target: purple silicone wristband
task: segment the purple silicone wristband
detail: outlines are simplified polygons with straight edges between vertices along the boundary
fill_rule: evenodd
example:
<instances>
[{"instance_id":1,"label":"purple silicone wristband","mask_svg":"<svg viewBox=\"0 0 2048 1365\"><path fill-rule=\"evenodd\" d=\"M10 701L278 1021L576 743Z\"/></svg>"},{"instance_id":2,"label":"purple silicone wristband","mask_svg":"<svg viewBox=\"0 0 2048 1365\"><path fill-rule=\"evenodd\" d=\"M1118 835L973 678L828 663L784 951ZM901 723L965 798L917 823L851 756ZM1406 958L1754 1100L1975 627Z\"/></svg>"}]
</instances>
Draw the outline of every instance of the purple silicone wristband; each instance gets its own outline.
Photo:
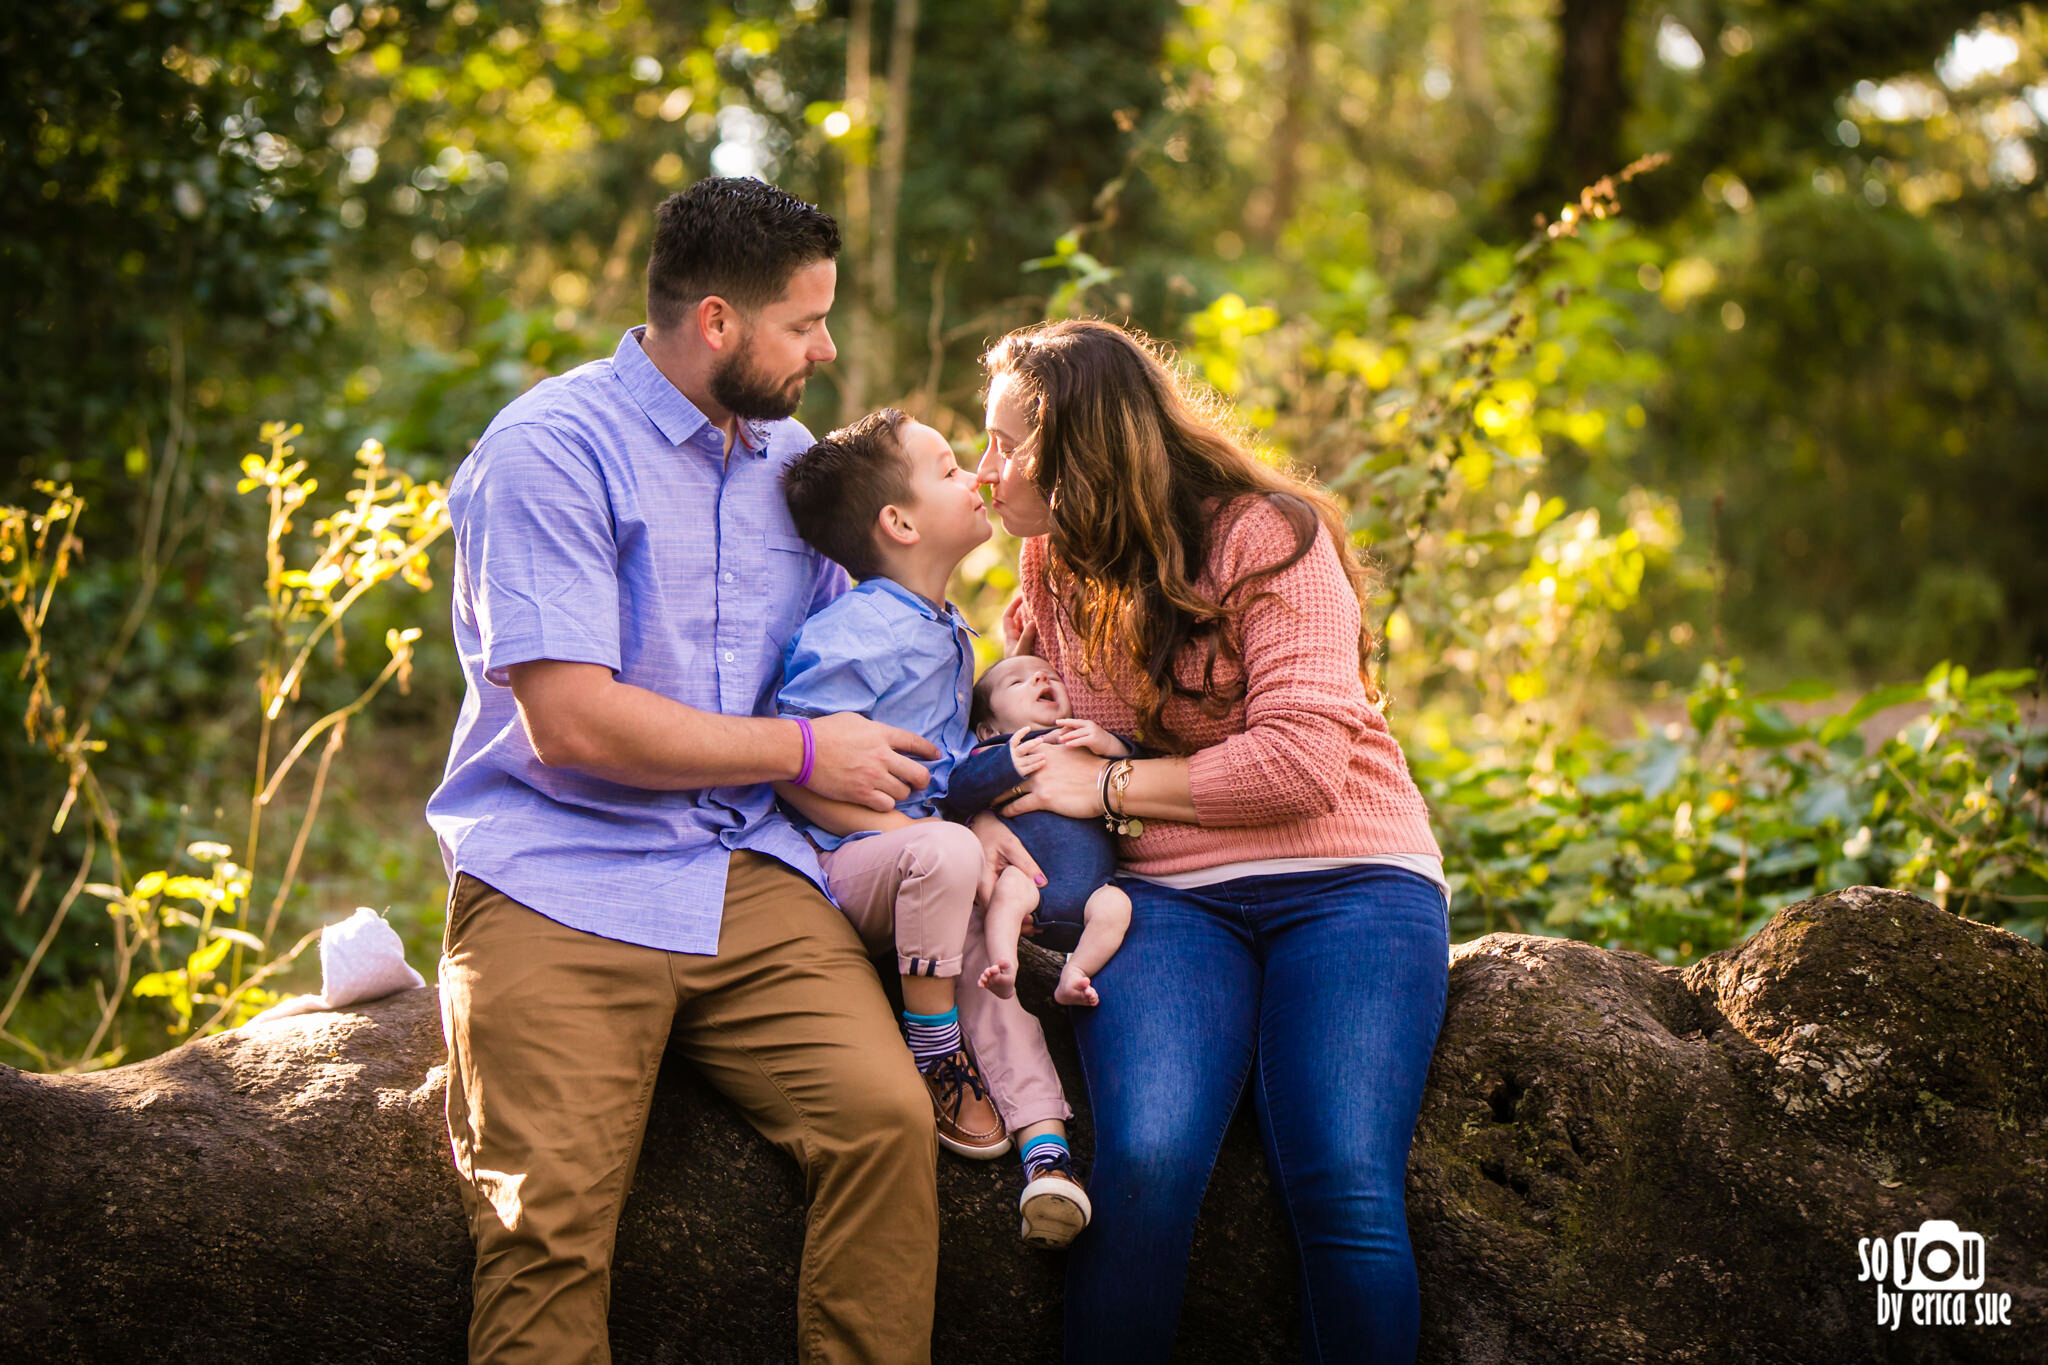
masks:
<instances>
[{"instance_id":1,"label":"purple silicone wristband","mask_svg":"<svg viewBox=\"0 0 2048 1365\"><path fill-rule=\"evenodd\" d=\"M799 772L794 780L796 786L806 786L812 777L815 755L815 739L810 721L803 717L791 717L799 726L802 739L802 758Z\"/></svg>"}]
</instances>

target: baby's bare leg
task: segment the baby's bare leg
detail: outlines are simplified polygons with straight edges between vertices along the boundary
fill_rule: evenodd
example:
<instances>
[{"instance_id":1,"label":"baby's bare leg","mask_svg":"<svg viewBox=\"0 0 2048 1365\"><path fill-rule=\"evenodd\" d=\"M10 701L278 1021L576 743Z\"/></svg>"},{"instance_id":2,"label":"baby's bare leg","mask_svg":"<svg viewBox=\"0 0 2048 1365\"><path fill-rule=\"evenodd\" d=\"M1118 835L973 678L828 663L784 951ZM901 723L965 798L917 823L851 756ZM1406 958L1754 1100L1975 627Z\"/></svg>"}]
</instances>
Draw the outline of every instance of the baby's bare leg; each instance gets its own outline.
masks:
<instances>
[{"instance_id":1,"label":"baby's bare leg","mask_svg":"<svg viewBox=\"0 0 2048 1365\"><path fill-rule=\"evenodd\" d=\"M1085 927L1074 950L1069 956L1054 993L1056 1002L1070 1005L1093 1006L1099 1004L1099 996L1092 984L1092 978L1109 960L1121 945L1130 922L1132 905L1127 893L1112 885L1106 885L1093 892L1084 907Z\"/></svg>"},{"instance_id":2,"label":"baby's bare leg","mask_svg":"<svg viewBox=\"0 0 2048 1365\"><path fill-rule=\"evenodd\" d=\"M990 965L982 974L978 984L1000 997L1009 998L1014 994L1018 965L1018 944L1024 919L1036 909L1039 902L1038 889L1026 874L1016 867L1007 867L1000 875L991 893L984 917L985 939Z\"/></svg>"}]
</instances>

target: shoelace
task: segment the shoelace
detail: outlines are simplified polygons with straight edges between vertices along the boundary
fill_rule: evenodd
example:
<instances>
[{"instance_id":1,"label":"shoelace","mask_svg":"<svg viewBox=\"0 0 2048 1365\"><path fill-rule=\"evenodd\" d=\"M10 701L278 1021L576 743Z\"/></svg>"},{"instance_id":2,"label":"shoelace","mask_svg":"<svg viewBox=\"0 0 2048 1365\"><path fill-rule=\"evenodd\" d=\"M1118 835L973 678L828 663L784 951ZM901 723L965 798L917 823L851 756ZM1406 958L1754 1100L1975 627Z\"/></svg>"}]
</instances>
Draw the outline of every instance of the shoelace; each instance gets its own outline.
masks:
<instances>
[{"instance_id":1,"label":"shoelace","mask_svg":"<svg viewBox=\"0 0 2048 1365\"><path fill-rule=\"evenodd\" d=\"M976 1099L987 1099L987 1092L983 1082L971 1065L964 1061L964 1054L956 1052L940 1061L924 1074L930 1080L943 1087L939 1101L955 1114L963 1102L962 1090L971 1090Z\"/></svg>"},{"instance_id":2,"label":"shoelace","mask_svg":"<svg viewBox=\"0 0 2048 1365\"><path fill-rule=\"evenodd\" d=\"M1053 1173L1061 1173L1080 1184L1070 1152L1066 1152L1046 1161L1034 1169L1027 1166L1027 1183Z\"/></svg>"}]
</instances>

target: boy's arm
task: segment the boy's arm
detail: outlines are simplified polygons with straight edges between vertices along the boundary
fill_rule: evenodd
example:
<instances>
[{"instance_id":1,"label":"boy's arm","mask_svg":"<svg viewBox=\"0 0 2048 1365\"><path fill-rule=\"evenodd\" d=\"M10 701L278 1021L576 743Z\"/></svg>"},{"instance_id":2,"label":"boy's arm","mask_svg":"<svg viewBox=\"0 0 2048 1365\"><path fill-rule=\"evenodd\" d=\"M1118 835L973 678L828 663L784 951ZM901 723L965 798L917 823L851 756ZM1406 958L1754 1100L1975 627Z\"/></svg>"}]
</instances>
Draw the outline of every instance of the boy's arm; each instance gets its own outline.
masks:
<instances>
[{"instance_id":1,"label":"boy's arm","mask_svg":"<svg viewBox=\"0 0 2048 1365\"><path fill-rule=\"evenodd\" d=\"M882 812L821 796L816 791L787 782L775 782L772 787L777 796L812 824L835 836L844 836L859 832L883 832L912 823L910 817L895 809Z\"/></svg>"}]
</instances>

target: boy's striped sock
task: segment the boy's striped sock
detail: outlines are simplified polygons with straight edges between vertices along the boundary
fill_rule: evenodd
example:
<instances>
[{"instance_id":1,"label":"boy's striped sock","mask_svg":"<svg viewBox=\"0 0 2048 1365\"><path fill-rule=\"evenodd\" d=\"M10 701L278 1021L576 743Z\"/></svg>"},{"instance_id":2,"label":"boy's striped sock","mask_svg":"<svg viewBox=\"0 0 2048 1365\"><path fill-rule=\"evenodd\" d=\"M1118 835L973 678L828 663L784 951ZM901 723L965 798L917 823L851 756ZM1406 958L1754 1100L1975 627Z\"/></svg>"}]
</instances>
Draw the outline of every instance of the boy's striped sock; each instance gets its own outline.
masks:
<instances>
[{"instance_id":1,"label":"boy's striped sock","mask_svg":"<svg viewBox=\"0 0 2048 1365\"><path fill-rule=\"evenodd\" d=\"M1048 1133L1036 1136L1024 1143L1020 1151L1027 1182L1033 1180L1056 1166L1070 1165L1070 1153L1065 1139L1062 1135Z\"/></svg>"},{"instance_id":2,"label":"boy's striped sock","mask_svg":"<svg viewBox=\"0 0 2048 1365\"><path fill-rule=\"evenodd\" d=\"M958 1052L962 1047L957 1008L935 1015L922 1015L905 1011L902 1015L907 1042L920 1072L928 1071L935 1065Z\"/></svg>"}]
</instances>

